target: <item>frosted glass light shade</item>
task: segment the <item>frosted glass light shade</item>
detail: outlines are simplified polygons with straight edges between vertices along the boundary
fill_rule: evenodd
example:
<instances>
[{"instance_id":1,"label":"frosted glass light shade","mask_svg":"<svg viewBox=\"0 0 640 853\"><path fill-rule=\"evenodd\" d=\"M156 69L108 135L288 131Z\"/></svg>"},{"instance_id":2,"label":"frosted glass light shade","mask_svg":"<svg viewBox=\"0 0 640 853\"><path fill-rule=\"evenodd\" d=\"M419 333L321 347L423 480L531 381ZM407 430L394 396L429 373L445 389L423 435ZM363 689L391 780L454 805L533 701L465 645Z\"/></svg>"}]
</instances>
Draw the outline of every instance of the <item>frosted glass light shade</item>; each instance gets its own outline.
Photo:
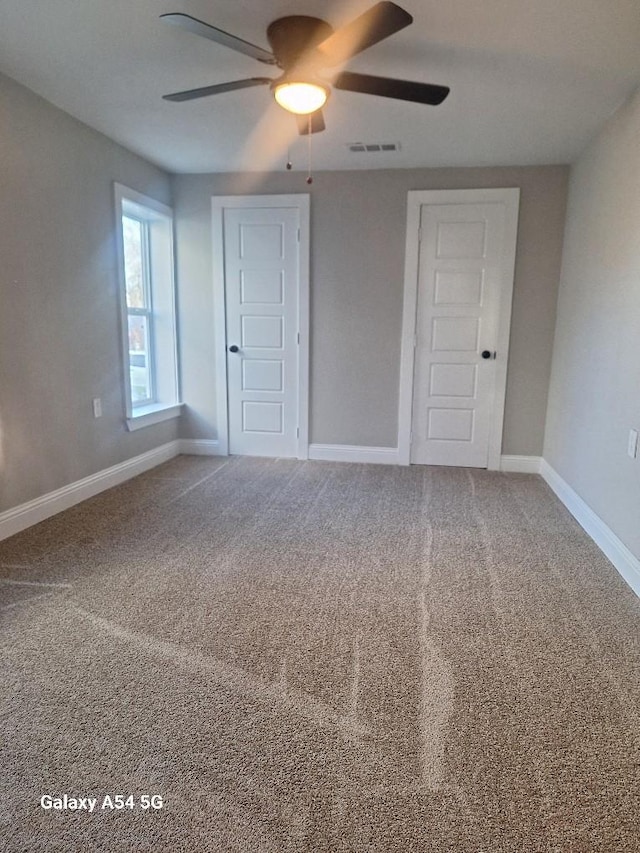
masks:
<instances>
[{"instance_id":1,"label":"frosted glass light shade","mask_svg":"<svg viewBox=\"0 0 640 853\"><path fill-rule=\"evenodd\" d=\"M328 88L316 83L302 82L285 82L276 86L274 90L274 96L279 105L293 113L303 115L313 113L324 105L328 96Z\"/></svg>"}]
</instances>

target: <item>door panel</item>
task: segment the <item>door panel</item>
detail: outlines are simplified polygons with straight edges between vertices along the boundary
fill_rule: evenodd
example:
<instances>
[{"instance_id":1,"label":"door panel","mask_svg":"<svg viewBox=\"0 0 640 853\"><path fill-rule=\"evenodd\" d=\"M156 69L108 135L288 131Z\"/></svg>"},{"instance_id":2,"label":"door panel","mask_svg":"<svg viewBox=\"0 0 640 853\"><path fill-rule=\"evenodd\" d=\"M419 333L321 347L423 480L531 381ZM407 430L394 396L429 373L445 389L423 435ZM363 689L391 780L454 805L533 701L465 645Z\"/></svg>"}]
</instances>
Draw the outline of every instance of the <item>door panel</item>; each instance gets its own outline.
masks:
<instances>
[{"instance_id":1,"label":"door panel","mask_svg":"<svg viewBox=\"0 0 640 853\"><path fill-rule=\"evenodd\" d=\"M477 366L469 364L453 364L439 363L431 365L430 396L435 397L448 396L474 398L476 394Z\"/></svg>"},{"instance_id":2,"label":"door panel","mask_svg":"<svg viewBox=\"0 0 640 853\"><path fill-rule=\"evenodd\" d=\"M481 219L474 221L449 221L445 220L436 222L436 258L440 260L445 259L461 260L466 259L481 259L485 257L486 243L486 223Z\"/></svg>"},{"instance_id":3,"label":"door panel","mask_svg":"<svg viewBox=\"0 0 640 853\"><path fill-rule=\"evenodd\" d=\"M483 276L481 271L455 271L437 270L435 276L434 305L457 304L482 304L482 299Z\"/></svg>"},{"instance_id":4,"label":"door panel","mask_svg":"<svg viewBox=\"0 0 640 853\"><path fill-rule=\"evenodd\" d=\"M265 348L282 350L283 346L283 317L257 316L242 315L241 320L241 346L246 349Z\"/></svg>"},{"instance_id":5,"label":"door panel","mask_svg":"<svg viewBox=\"0 0 640 853\"><path fill-rule=\"evenodd\" d=\"M264 304L283 305L284 294L282 269L269 270L255 269L253 270L241 270L241 292L240 299L242 304Z\"/></svg>"},{"instance_id":6,"label":"door panel","mask_svg":"<svg viewBox=\"0 0 640 853\"><path fill-rule=\"evenodd\" d=\"M505 214L502 202L479 204L429 204L421 207L417 310L411 461L416 463L486 467L494 396L495 360L481 358L482 350L496 350L505 231Z\"/></svg>"},{"instance_id":7,"label":"door panel","mask_svg":"<svg viewBox=\"0 0 640 853\"><path fill-rule=\"evenodd\" d=\"M243 372L242 381L242 390L247 391L258 391L283 392L283 361L273 360L259 360L257 359L249 361L246 359L242 361Z\"/></svg>"},{"instance_id":8,"label":"door panel","mask_svg":"<svg viewBox=\"0 0 640 853\"><path fill-rule=\"evenodd\" d=\"M258 402L244 401L242 405L243 407L243 431L246 433L259 433L268 432L281 434L283 430L283 408L281 403L269 402Z\"/></svg>"},{"instance_id":9,"label":"door panel","mask_svg":"<svg viewBox=\"0 0 640 853\"><path fill-rule=\"evenodd\" d=\"M474 432L474 413L472 409L451 409L430 407L429 411L428 430L428 439L435 440L445 439L469 442L473 440Z\"/></svg>"},{"instance_id":10,"label":"door panel","mask_svg":"<svg viewBox=\"0 0 640 853\"><path fill-rule=\"evenodd\" d=\"M299 213L297 207L224 209L225 298L226 308L229 435L229 452L236 454L274 456L295 456L297 451L298 380L297 371L297 339L299 272L298 243ZM237 353L228 350L233 344L238 347Z\"/></svg>"},{"instance_id":11,"label":"door panel","mask_svg":"<svg viewBox=\"0 0 640 853\"><path fill-rule=\"evenodd\" d=\"M432 348L433 353L444 352L473 352L477 350L480 327L480 318L468 317L438 317L433 319Z\"/></svg>"}]
</instances>

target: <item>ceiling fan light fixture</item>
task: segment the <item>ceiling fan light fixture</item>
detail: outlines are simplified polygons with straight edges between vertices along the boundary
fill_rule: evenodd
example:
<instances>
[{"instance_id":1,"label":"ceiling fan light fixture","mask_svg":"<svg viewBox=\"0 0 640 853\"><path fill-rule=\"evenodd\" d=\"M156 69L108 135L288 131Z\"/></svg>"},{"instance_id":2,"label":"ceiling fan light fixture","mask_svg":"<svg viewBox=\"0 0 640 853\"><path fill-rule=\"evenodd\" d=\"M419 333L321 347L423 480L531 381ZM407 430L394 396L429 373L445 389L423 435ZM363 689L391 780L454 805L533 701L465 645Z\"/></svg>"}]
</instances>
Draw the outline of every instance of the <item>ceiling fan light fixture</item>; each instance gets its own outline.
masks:
<instances>
[{"instance_id":1,"label":"ceiling fan light fixture","mask_svg":"<svg viewBox=\"0 0 640 853\"><path fill-rule=\"evenodd\" d=\"M163 95L167 101L188 101L257 86L268 86L279 106L296 116L300 136L310 136L326 129L322 108L334 89L433 106L440 104L449 95L449 87L373 75L344 70L332 72L329 82L316 72L341 66L355 56L409 26L414 21L410 14L390 0L378 0L373 6L348 23L336 30L324 20L306 15L286 15L271 22L267 28L266 37L271 47L270 51L181 12L160 15L166 21L263 63L279 68L283 72L278 78L257 76Z\"/></svg>"},{"instance_id":2,"label":"ceiling fan light fixture","mask_svg":"<svg viewBox=\"0 0 640 853\"><path fill-rule=\"evenodd\" d=\"M305 115L313 113L322 108L326 102L329 94L329 87L320 83L307 81L285 80L276 84L273 88L274 96L278 104L288 111L300 115Z\"/></svg>"}]
</instances>

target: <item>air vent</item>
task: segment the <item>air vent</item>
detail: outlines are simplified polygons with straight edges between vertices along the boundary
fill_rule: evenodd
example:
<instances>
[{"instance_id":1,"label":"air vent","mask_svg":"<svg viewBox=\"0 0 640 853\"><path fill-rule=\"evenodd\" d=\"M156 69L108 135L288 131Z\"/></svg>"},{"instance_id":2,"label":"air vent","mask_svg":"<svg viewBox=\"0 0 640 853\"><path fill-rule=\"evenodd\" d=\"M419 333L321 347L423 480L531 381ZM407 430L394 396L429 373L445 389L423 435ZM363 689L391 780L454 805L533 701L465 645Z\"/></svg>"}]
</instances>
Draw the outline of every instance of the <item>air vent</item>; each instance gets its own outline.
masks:
<instances>
[{"instance_id":1,"label":"air vent","mask_svg":"<svg viewBox=\"0 0 640 853\"><path fill-rule=\"evenodd\" d=\"M369 143L355 142L353 143L349 143L347 146L351 152L358 153L370 153L395 152L400 150L400 143Z\"/></svg>"}]
</instances>

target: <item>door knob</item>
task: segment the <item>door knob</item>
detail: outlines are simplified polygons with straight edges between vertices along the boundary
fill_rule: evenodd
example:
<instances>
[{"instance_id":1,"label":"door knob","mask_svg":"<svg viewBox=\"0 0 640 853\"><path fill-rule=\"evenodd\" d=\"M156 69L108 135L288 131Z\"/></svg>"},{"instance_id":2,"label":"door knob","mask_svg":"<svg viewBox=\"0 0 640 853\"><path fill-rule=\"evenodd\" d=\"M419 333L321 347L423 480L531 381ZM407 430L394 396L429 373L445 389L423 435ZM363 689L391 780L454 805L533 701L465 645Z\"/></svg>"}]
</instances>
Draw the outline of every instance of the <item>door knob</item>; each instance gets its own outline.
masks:
<instances>
[{"instance_id":1,"label":"door knob","mask_svg":"<svg viewBox=\"0 0 640 853\"><path fill-rule=\"evenodd\" d=\"M483 359L487 359L496 358L496 351L492 352L488 350L484 350L483 352L482 350L481 356Z\"/></svg>"},{"instance_id":2,"label":"door knob","mask_svg":"<svg viewBox=\"0 0 640 853\"><path fill-rule=\"evenodd\" d=\"M235 353L239 352L239 347L236 345L232 345L228 347L228 350L233 353Z\"/></svg>"}]
</instances>

